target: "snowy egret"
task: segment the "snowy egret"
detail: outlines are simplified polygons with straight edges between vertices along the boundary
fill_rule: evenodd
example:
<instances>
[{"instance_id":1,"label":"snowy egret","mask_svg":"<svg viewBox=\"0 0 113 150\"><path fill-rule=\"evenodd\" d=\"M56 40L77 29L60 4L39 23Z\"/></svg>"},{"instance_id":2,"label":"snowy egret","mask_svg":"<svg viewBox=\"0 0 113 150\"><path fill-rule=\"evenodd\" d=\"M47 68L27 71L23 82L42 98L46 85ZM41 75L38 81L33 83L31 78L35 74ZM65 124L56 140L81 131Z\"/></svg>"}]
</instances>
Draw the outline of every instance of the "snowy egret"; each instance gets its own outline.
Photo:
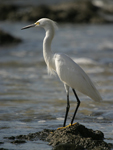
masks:
<instances>
[{"instance_id":1,"label":"snowy egret","mask_svg":"<svg viewBox=\"0 0 113 150\"><path fill-rule=\"evenodd\" d=\"M41 27L45 29L46 33L45 37L43 41L43 53L44 59L47 65L48 71L50 74L54 74L54 72L56 72L58 76L63 83L66 91L67 97L67 104L65 116L64 120L63 127L65 127L68 114L70 106L69 97L69 87L71 87L74 94L77 100L77 105L73 116L71 121L71 125L72 125L78 109L80 104L80 101L76 93L75 89L88 96L94 100L97 101L103 100L102 99L99 93L94 85L88 76L79 65L74 62L70 57L65 54L61 53L53 53L51 50L51 43L54 36L55 32L56 23L55 22L51 20L46 18L42 18L35 23L24 27L21 29L26 29L32 27L37 27L35 26Z\"/></svg>"}]
</instances>

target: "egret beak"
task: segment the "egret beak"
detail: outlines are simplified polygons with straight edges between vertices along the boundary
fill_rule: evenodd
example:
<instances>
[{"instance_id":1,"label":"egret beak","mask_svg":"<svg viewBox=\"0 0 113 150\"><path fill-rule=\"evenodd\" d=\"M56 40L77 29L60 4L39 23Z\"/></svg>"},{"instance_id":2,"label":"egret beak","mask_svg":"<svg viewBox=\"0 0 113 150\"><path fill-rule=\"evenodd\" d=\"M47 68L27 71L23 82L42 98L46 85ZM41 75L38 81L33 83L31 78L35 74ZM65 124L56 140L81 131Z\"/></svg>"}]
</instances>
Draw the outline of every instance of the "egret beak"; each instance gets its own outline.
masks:
<instances>
[{"instance_id":1,"label":"egret beak","mask_svg":"<svg viewBox=\"0 0 113 150\"><path fill-rule=\"evenodd\" d=\"M36 22L36 23L23 27L21 30L29 28L34 27L40 24L38 23L40 22Z\"/></svg>"},{"instance_id":2,"label":"egret beak","mask_svg":"<svg viewBox=\"0 0 113 150\"><path fill-rule=\"evenodd\" d=\"M26 26L21 29L21 30L33 27L37 26L35 25L37 24L33 24Z\"/></svg>"}]
</instances>

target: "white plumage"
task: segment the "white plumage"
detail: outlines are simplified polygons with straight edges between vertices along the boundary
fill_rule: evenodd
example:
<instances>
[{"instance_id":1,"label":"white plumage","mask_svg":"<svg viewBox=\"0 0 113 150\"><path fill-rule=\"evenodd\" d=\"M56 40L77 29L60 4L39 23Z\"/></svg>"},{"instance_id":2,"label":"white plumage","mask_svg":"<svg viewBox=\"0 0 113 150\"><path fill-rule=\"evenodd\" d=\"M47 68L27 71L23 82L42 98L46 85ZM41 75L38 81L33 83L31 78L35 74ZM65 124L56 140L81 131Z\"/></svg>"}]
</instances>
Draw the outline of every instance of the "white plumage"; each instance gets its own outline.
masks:
<instances>
[{"instance_id":1,"label":"white plumage","mask_svg":"<svg viewBox=\"0 0 113 150\"><path fill-rule=\"evenodd\" d=\"M99 101L103 98L101 98L99 93L96 89L94 85L88 76L71 58L64 54L56 54L55 59L55 61L56 71L61 81L65 84L72 88L77 90L93 99L93 100L98 101Z\"/></svg>"},{"instance_id":2,"label":"white plumage","mask_svg":"<svg viewBox=\"0 0 113 150\"><path fill-rule=\"evenodd\" d=\"M73 117L71 123L72 124L77 111L80 104L80 100L79 100L75 90L77 90L93 99L93 100L98 101L102 100L101 96L88 76L79 65L74 62L70 57L65 54L61 53L52 53L51 48L51 43L54 36L56 25L56 23L50 19L44 18L39 20L34 24L30 25L23 28L21 29L31 28L29 27L39 26L44 28L46 32L46 34L43 43L43 53L44 59L47 65L48 71L50 74L54 74L54 72L56 72L58 76L63 83L67 94L67 106L65 118L63 127L64 126L65 126L69 109L70 106L69 101L69 87L71 87L74 93L78 103Z\"/></svg>"}]
</instances>

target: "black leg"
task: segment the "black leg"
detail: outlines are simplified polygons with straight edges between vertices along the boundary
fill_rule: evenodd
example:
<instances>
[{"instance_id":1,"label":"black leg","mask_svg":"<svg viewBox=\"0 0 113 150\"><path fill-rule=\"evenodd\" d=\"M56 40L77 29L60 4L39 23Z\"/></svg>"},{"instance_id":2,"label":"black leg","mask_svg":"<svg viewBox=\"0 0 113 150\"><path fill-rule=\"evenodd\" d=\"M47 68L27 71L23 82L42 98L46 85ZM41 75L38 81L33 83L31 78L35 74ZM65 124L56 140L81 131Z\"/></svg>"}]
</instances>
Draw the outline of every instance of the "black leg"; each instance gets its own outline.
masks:
<instances>
[{"instance_id":1,"label":"black leg","mask_svg":"<svg viewBox=\"0 0 113 150\"><path fill-rule=\"evenodd\" d=\"M73 116L71 121L71 125L72 125L75 117L78 109L80 105L80 101L74 89L72 89L77 100L77 105Z\"/></svg>"},{"instance_id":2,"label":"black leg","mask_svg":"<svg viewBox=\"0 0 113 150\"><path fill-rule=\"evenodd\" d=\"M67 94L67 104L65 117L63 127L65 127L68 114L70 106L69 101L69 94Z\"/></svg>"}]
</instances>

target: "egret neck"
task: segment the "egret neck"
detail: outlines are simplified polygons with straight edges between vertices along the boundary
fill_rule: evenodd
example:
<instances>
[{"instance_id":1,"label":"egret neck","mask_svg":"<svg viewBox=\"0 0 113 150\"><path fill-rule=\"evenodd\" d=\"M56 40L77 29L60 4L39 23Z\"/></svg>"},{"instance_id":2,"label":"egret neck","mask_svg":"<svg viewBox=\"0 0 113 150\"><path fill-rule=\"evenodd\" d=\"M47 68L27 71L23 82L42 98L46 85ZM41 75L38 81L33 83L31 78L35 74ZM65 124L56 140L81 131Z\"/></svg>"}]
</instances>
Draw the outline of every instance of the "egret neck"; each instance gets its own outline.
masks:
<instances>
[{"instance_id":1,"label":"egret neck","mask_svg":"<svg viewBox=\"0 0 113 150\"><path fill-rule=\"evenodd\" d=\"M51 43L54 36L54 34L55 30L53 26L52 25L48 27L50 28L45 28L46 33L45 37L43 41L43 55L45 62L46 62L49 73L52 73L53 69L55 72L55 68L54 55L51 50Z\"/></svg>"}]
</instances>

